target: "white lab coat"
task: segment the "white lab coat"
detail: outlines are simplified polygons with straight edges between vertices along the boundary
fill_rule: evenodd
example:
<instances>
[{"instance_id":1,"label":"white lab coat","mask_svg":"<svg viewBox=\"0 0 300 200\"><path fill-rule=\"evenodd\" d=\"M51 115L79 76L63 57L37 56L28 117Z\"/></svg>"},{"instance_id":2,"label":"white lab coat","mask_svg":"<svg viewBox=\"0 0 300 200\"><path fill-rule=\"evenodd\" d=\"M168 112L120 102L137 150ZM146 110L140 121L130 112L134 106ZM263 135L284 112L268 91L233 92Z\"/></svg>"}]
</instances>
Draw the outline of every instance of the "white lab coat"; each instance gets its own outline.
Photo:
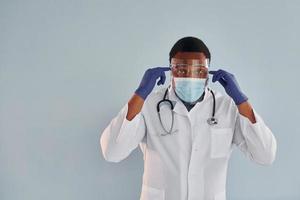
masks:
<instances>
[{"instance_id":1,"label":"white lab coat","mask_svg":"<svg viewBox=\"0 0 300 200\"><path fill-rule=\"evenodd\" d=\"M160 136L161 133L164 133L159 120L156 108L157 103L162 99L166 88L163 88L150 94L145 101L142 110L129 122L126 117L128 107L127 102L118 114L105 129L102 134L100 140L103 156L107 161L118 162L124 159L139 145L143 153L144 165L143 183L141 190L140 200L226 200L226 181L228 162L234 146L235 145L250 159L259 164L264 165L270 165L274 161L277 147L276 140L270 129L266 125L263 120L253 108L256 121L253 125L249 119L239 113L237 107L229 96L214 91L216 99L216 111L215 115L218 120L218 124L213 126L208 125L207 120L212 115L213 98L211 93L206 88L203 100L199 102L188 112L185 106L177 97L173 89L169 88L169 99L174 103L174 130L179 130L172 135ZM161 118L167 129L171 123L171 111L168 105L161 105Z\"/></svg>"}]
</instances>

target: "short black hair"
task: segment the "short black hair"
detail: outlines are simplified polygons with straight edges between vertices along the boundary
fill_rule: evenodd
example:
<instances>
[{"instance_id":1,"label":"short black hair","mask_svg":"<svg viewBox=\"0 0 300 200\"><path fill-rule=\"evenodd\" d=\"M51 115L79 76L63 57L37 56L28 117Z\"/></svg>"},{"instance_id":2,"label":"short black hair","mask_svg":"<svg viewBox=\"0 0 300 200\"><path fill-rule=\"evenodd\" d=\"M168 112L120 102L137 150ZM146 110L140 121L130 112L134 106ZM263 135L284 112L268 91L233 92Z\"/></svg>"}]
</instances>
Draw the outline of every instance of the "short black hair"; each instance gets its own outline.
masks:
<instances>
[{"instance_id":1,"label":"short black hair","mask_svg":"<svg viewBox=\"0 0 300 200\"><path fill-rule=\"evenodd\" d=\"M184 37L178 40L174 45L171 50L169 54L169 62L171 62L171 58L173 58L177 52L201 52L209 59L209 63L211 59L210 51L209 50L203 41L195 37L189 36L188 37Z\"/></svg>"}]
</instances>

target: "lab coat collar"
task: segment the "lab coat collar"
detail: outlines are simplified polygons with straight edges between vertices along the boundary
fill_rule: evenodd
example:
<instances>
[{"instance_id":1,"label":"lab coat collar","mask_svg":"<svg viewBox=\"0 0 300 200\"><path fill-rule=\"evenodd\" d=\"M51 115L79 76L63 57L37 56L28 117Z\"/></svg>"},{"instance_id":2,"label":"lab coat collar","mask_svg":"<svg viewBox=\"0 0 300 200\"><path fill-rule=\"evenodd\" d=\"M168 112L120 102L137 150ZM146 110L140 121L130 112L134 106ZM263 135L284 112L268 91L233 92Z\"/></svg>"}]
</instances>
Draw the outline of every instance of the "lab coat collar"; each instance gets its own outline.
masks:
<instances>
[{"instance_id":1,"label":"lab coat collar","mask_svg":"<svg viewBox=\"0 0 300 200\"><path fill-rule=\"evenodd\" d=\"M168 99L173 103L174 107L173 111L179 114L189 116L189 113L182 101L176 96L174 89L172 85L171 84L168 88ZM202 101L196 103L195 107L207 100L210 95L211 95L209 90L207 86L205 89L205 93L203 98ZM194 108L190 111L191 112Z\"/></svg>"}]
</instances>

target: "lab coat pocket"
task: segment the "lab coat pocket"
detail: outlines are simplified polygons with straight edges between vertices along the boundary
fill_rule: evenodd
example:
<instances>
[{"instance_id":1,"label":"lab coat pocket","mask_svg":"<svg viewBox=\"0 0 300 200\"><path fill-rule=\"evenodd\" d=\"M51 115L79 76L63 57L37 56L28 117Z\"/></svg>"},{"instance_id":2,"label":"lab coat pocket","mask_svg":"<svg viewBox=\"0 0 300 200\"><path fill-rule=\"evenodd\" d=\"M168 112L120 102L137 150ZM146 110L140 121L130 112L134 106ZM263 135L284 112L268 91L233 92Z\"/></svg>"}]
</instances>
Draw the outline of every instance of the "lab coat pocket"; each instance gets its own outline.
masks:
<instances>
[{"instance_id":1,"label":"lab coat pocket","mask_svg":"<svg viewBox=\"0 0 300 200\"><path fill-rule=\"evenodd\" d=\"M231 128L211 128L211 150L210 154L211 158L219 158L228 156L231 148L231 146L233 135L233 129Z\"/></svg>"},{"instance_id":2,"label":"lab coat pocket","mask_svg":"<svg viewBox=\"0 0 300 200\"><path fill-rule=\"evenodd\" d=\"M141 197L140 200L165 200L165 193L163 189L159 189L151 187L147 185L143 184L142 187Z\"/></svg>"}]
</instances>

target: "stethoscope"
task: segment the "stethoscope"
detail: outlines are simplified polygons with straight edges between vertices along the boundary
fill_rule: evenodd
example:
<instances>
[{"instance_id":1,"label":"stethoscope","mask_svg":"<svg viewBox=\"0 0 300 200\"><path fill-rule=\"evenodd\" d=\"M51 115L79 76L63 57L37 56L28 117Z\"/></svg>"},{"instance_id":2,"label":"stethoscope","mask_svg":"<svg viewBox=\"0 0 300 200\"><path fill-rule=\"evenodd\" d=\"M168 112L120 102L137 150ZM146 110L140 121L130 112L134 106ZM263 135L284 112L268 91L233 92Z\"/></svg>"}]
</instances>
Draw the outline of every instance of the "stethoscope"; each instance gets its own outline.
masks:
<instances>
[{"instance_id":1,"label":"stethoscope","mask_svg":"<svg viewBox=\"0 0 300 200\"><path fill-rule=\"evenodd\" d=\"M161 133L161 136L166 136L166 135L174 133L178 131L178 130L173 131L174 119L174 115L173 111L174 107L173 103L168 99L166 97L168 93L168 89L170 88L167 88L164 94L164 96L162 100L157 103L157 111L160 123L162 127L165 132L166 133ZM170 130L166 130L166 129L163 124L161 118L160 110L160 106L162 103L166 103L169 104L171 109L172 115L171 127ZM207 119L207 123L212 126L218 124L218 121L216 117L215 119L215 109L216 105L215 96L214 92L210 89L208 87L208 89L211 93L213 98L213 102L212 115L211 117Z\"/></svg>"}]
</instances>

